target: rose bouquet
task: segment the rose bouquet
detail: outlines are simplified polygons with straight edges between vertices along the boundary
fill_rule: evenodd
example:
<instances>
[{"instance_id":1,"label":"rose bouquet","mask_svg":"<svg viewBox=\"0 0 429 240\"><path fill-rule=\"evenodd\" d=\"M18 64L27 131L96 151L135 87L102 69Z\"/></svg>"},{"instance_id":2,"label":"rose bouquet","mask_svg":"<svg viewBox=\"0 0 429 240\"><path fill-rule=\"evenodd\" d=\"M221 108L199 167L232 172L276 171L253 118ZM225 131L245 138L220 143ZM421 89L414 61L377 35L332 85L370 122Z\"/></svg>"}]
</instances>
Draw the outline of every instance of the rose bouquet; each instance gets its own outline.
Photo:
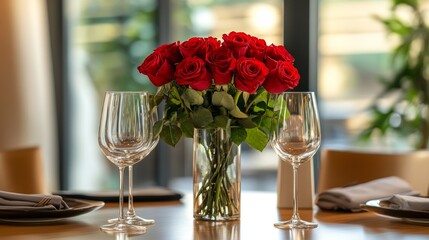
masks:
<instances>
[{"instance_id":1,"label":"rose bouquet","mask_svg":"<svg viewBox=\"0 0 429 240\"><path fill-rule=\"evenodd\" d=\"M294 58L283 46L269 45L262 39L240 32L233 32L223 35L223 42L213 37L204 38L194 37L182 43L176 42L162 45L146 58L138 68L139 72L148 76L150 80L155 86L159 87L156 95L157 103L165 100L165 113L163 118L158 124L161 139L174 147L182 137L192 137L194 128L224 128L228 130L234 143L239 144L245 141L252 147L262 152L269 140L273 109L270 103L270 94L277 94L296 87L299 81L300 76L293 64Z\"/></svg>"},{"instance_id":2,"label":"rose bouquet","mask_svg":"<svg viewBox=\"0 0 429 240\"><path fill-rule=\"evenodd\" d=\"M299 82L300 76L294 65L294 58L283 46L269 45L262 39L240 32L231 32L222 36L223 41L212 37L194 37L181 43L177 42L162 45L147 57L138 68L139 72L148 76L149 80L159 88L155 96L156 104L165 101L163 117L157 123L155 127L162 140L170 145L175 146L182 137L194 137L194 129L224 129L227 135L221 148L230 149L232 144L239 145L243 142L260 151L264 149L269 141L275 116L273 95L295 88ZM208 194L202 199L212 199L212 189L221 183L228 186L228 182L220 180L226 178L215 169L221 165L214 163L214 159L221 159L223 169L229 167L225 156L219 156L218 150L212 150L207 158L213 159L213 166L206 178L206 187L202 187L199 195ZM201 208L213 215L222 210L222 206L212 208L205 205ZM218 194L216 198L229 209L234 208ZM207 146L211 148L216 149L216 146Z\"/></svg>"}]
</instances>

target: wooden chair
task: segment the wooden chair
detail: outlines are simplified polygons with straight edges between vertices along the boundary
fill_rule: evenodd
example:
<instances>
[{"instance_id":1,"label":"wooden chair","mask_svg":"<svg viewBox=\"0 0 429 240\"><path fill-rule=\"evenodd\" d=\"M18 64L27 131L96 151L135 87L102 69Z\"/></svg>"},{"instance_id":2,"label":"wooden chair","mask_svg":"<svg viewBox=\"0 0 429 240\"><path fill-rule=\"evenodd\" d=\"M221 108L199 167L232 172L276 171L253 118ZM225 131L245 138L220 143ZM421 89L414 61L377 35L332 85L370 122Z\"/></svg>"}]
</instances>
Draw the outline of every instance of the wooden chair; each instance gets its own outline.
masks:
<instances>
[{"instance_id":1,"label":"wooden chair","mask_svg":"<svg viewBox=\"0 0 429 240\"><path fill-rule=\"evenodd\" d=\"M390 176L397 176L402 178L409 183L414 190L418 191L423 195L429 195L429 151L416 151L400 153L391 153L369 152L342 150L322 149L320 161L320 166L317 190L320 192L330 188L343 186L370 181L378 178Z\"/></svg>"},{"instance_id":2,"label":"wooden chair","mask_svg":"<svg viewBox=\"0 0 429 240\"><path fill-rule=\"evenodd\" d=\"M14 192L30 194L31 193L47 193L43 172L43 169L41 151L39 147L28 147L26 148L0 151L0 190Z\"/></svg>"}]
</instances>

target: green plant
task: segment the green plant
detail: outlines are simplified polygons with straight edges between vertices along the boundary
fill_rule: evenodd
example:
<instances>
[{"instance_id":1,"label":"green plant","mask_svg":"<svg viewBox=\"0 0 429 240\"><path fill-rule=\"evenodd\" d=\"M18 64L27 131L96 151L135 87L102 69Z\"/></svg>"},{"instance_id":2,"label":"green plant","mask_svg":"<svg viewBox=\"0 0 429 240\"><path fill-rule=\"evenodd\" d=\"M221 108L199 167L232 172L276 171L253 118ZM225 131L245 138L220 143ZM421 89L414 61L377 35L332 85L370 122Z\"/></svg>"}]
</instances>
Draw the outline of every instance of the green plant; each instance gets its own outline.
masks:
<instances>
[{"instance_id":1,"label":"green plant","mask_svg":"<svg viewBox=\"0 0 429 240\"><path fill-rule=\"evenodd\" d=\"M391 75L382 79L384 87L383 91L379 94L370 109L372 115L372 119L368 127L362 132L361 137L369 140L375 131L379 131L384 135L390 130L399 134L403 137L418 135L417 140L414 144L416 149L424 149L428 147L429 129L429 29L425 17L425 11L418 0L392 0L391 16L385 18L377 17L384 25L389 34L399 39L399 44L392 50ZM387 107L381 105L381 100L387 96L391 97L395 100ZM403 13L407 9L409 14L405 17L399 13Z\"/></svg>"}]
</instances>

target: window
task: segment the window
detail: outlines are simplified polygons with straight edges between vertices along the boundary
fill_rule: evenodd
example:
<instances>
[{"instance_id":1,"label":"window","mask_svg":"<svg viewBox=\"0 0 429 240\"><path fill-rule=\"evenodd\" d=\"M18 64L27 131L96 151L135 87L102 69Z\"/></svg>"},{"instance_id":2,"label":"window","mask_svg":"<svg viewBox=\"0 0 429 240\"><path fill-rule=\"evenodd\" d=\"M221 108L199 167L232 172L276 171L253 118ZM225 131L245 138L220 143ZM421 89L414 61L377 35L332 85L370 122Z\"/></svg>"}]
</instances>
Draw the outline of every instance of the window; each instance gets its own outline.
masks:
<instances>
[{"instance_id":1,"label":"window","mask_svg":"<svg viewBox=\"0 0 429 240\"><path fill-rule=\"evenodd\" d=\"M342 148L357 148L361 147L379 149L400 149L407 145L392 139L368 146L366 143L356 144L357 136L365 127L368 116L365 111L371 104L375 97L383 89L380 80L381 76L385 76L389 73L390 61L389 54L395 43L393 39L388 36L382 24L374 16L386 17L390 14L391 0L349 0L345 1L331 0L321 0L320 5L320 26L319 47L318 88L320 108L324 127L323 131L324 137L322 142L325 147ZM429 4L429 1L425 0L422 4Z\"/></svg>"},{"instance_id":2,"label":"window","mask_svg":"<svg viewBox=\"0 0 429 240\"><path fill-rule=\"evenodd\" d=\"M69 138L64 143L66 162L66 189L117 189L117 168L106 160L97 146L97 130L102 96L105 90L155 90L146 78L137 72L136 67L158 44L178 40L183 41L192 36L214 36L220 38L222 34L232 31L242 31L265 39L267 43L284 44L284 4L289 3L288 8L295 8L294 4L303 4L303 1L211 0L161 0L129 1L111 0L63 0L65 12L68 80L66 86L68 98L65 119L69 127L63 134ZM388 0L321 0L319 4L318 68L317 87L323 130L323 147L355 147L353 140L363 126L363 120L367 118L362 112L381 88L378 78L388 70L390 43L382 25L374 19L374 15L388 15L390 6ZM189 184L192 173L192 146L190 140L181 142L175 149L160 143L150 156L135 166L135 171L142 173L135 176L136 187L157 184L179 187ZM243 189L275 190L276 182L277 157L269 147L262 154L244 145L242 151ZM306 28L296 25L293 30Z\"/></svg>"},{"instance_id":3,"label":"window","mask_svg":"<svg viewBox=\"0 0 429 240\"><path fill-rule=\"evenodd\" d=\"M67 139L64 144L67 158L65 166L66 188L84 190L117 188L117 168L106 160L99 149L97 139L99 117L104 91L109 90L154 90L153 86L140 75L136 69L143 56L148 55L157 44L158 31L156 26L157 14L157 0L135 1L128 1L108 0L66 0L64 4L66 17L67 67L67 82L66 87L69 98L65 111L67 122L65 132ZM139 180L152 179L151 171L153 161L146 161L144 168L148 168ZM136 167L136 172L140 170Z\"/></svg>"}]
</instances>

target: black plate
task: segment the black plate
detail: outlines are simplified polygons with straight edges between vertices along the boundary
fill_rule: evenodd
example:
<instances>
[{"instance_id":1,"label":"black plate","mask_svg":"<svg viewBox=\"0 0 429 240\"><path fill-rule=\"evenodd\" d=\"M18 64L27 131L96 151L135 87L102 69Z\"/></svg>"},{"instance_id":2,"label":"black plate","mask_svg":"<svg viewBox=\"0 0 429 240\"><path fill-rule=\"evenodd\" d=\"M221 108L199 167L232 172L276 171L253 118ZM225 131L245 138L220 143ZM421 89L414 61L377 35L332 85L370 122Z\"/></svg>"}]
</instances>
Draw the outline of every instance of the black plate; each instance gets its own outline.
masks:
<instances>
[{"instance_id":1,"label":"black plate","mask_svg":"<svg viewBox=\"0 0 429 240\"><path fill-rule=\"evenodd\" d=\"M26 210L4 209L0 210L0 221L7 222L48 222L62 220L62 219L76 216L84 214L102 208L106 203L99 201L93 201L85 200L70 198L62 198L67 204L70 208L69 209L53 210L39 209L30 210Z\"/></svg>"},{"instance_id":2,"label":"black plate","mask_svg":"<svg viewBox=\"0 0 429 240\"><path fill-rule=\"evenodd\" d=\"M361 205L361 208L365 209L365 210L379 214L385 216L400 218L410 222L421 223L428 223L429 225L429 211L422 211L412 210L398 209L389 207L382 203L382 200L371 200Z\"/></svg>"},{"instance_id":3,"label":"black plate","mask_svg":"<svg viewBox=\"0 0 429 240\"><path fill-rule=\"evenodd\" d=\"M133 201L136 202L171 201L175 201L180 200L183 196L183 194L167 188L159 187L147 187L149 188L137 189L133 190ZM60 195L64 197L83 199L98 201L111 202L118 202L119 198L118 191L98 192L89 192L67 191L61 191L53 194ZM125 203L129 199L126 192L124 198Z\"/></svg>"}]
</instances>

